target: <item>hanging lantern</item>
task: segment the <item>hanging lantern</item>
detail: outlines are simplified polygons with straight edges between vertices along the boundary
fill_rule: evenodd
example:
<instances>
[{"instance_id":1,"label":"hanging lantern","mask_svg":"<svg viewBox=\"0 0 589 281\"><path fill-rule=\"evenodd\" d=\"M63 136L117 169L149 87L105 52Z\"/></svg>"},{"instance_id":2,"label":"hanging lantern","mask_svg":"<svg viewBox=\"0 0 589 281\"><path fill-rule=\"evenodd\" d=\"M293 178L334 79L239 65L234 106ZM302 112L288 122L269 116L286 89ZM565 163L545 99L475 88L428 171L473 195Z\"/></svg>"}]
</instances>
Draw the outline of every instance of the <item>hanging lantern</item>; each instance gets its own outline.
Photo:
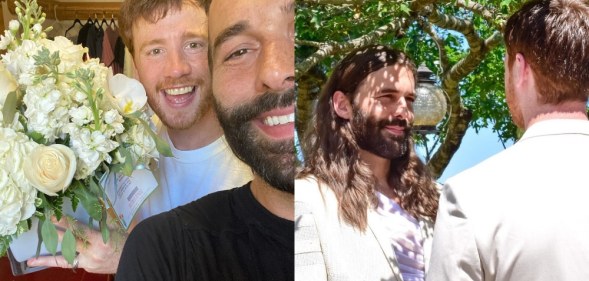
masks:
<instances>
[{"instance_id":1,"label":"hanging lantern","mask_svg":"<svg viewBox=\"0 0 589 281\"><path fill-rule=\"evenodd\" d=\"M418 69L418 84L416 90L416 99L413 104L414 114L414 131L421 132L433 133L437 132L436 125L446 116L447 106L446 98L442 89L435 85L435 81L433 78L433 72L423 64L421 64Z\"/></svg>"}]
</instances>

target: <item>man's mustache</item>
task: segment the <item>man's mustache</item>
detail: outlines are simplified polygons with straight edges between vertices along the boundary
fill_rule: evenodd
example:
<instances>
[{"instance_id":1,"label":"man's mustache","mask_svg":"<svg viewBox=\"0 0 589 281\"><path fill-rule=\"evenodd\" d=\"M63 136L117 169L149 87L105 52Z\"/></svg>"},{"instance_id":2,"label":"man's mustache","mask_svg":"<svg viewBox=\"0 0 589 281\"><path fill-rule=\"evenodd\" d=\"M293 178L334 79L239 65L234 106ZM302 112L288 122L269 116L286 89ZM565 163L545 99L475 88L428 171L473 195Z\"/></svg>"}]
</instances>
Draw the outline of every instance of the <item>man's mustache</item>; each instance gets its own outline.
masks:
<instances>
[{"instance_id":1,"label":"man's mustache","mask_svg":"<svg viewBox=\"0 0 589 281\"><path fill-rule=\"evenodd\" d=\"M403 128L404 128L405 131L407 131L411 130L412 126L410 125L406 119L401 119L395 118L397 119L387 120L380 120L378 123L379 127L392 126L399 126Z\"/></svg>"},{"instance_id":2,"label":"man's mustache","mask_svg":"<svg viewBox=\"0 0 589 281\"><path fill-rule=\"evenodd\" d=\"M296 96L294 88L293 88L281 93L267 92L257 97L252 101L232 109L228 112L231 116L238 117L241 122L245 122L250 121L257 117L264 112L269 111L276 108L285 107L289 106L295 103Z\"/></svg>"}]
</instances>

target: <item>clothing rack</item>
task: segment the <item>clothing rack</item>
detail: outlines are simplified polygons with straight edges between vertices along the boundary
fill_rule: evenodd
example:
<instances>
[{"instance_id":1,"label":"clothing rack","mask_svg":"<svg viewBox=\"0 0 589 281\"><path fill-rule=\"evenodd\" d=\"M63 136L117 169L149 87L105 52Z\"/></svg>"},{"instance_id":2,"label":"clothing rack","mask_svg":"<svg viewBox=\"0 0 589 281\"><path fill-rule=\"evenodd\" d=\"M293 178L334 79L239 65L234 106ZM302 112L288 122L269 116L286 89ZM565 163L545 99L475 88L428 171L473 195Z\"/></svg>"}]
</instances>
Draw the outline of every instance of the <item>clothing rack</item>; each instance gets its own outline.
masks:
<instances>
[{"instance_id":1,"label":"clothing rack","mask_svg":"<svg viewBox=\"0 0 589 281\"><path fill-rule=\"evenodd\" d=\"M51 0L37 0L37 3L42 7L42 11L46 14L46 19L61 20L70 20L92 18L106 18L104 19L118 18L121 4L121 1L117 2L66 2ZM15 7L14 0L7 0L8 8L11 14L14 14Z\"/></svg>"}]
</instances>

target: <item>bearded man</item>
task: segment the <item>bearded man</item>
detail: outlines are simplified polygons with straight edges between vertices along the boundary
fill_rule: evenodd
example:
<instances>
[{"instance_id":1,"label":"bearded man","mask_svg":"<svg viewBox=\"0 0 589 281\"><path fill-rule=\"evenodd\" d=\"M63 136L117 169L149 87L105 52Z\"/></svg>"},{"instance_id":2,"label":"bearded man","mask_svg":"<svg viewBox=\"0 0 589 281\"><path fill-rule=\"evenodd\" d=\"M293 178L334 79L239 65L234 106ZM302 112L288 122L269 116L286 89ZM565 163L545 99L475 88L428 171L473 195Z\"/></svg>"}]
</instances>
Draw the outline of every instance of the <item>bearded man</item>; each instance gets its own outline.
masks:
<instances>
[{"instance_id":1,"label":"bearded man","mask_svg":"<svg viewBox=\"0 0 589 281\"><path fill-rule=\"evenodd\" d=\"M353 51L337 66L322 91L315 109L314 117L304 137L302 144L305 160L305 166L295 182L295 279L303 280L424 280L433 223L436 215L438 194L435 184L424 165L415 153L411 135L411 126L414 117L412 105L416 97L415 91L416 67L404 53L384 46L368 46Z\"/></svg>"}]
</instances>

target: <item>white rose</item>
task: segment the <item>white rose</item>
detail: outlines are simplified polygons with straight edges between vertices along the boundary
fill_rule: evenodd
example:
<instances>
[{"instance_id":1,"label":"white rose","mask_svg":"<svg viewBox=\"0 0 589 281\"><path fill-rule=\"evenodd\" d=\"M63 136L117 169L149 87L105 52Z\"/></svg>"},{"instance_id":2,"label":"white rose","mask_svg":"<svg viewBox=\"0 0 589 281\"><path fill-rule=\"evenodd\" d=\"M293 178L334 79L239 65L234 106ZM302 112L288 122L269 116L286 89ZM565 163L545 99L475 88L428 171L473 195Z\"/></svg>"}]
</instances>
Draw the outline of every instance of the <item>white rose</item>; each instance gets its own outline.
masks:
<instances>
[{"instance_id":1,"label":"white rose","mask_svg":"<svg viewBox=\"0 0 589 281\"><path fill-rule=\"evenodd\" d=\"M134 79L128 77L122 74L118 74L109 78L109 89L115 99L118 106L118 109L121 114L131 114L143 108L147 101L147 96L144 88L140 82Z\"/></svg>"},{"instance_id":2,"label":"white rose","mask_svg":"<svg viewBox=\"0 0 589 281\"><path fill-rule=\"evenodd\" d=\"M71 182L76 170L76 158L73 151L69 147L59 144L55 144L50 146L39 146L33 150L25 160L23 164L25 176L35 188L44 193L51 196L57 196L56 192L65 190Z\"/></svg>"}]
</instances>

